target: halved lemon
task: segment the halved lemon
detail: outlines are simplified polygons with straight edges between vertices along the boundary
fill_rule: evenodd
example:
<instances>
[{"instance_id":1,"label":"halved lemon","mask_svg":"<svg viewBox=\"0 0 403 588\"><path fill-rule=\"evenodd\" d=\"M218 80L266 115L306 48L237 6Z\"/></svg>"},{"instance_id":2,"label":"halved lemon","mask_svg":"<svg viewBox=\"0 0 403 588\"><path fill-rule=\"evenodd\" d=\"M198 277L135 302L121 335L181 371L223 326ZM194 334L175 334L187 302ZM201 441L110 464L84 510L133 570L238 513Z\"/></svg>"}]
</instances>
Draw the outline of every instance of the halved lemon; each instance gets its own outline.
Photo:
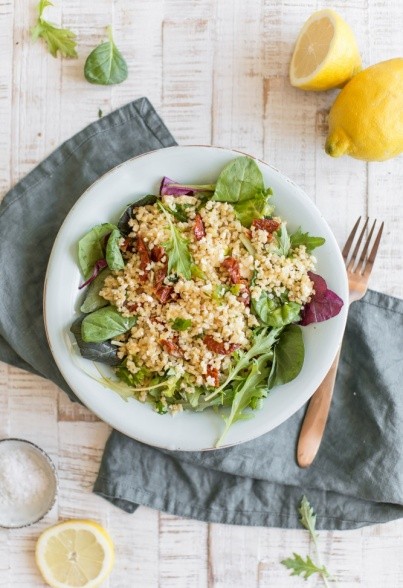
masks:
<instances>
[{"instance_id":1,"label":"halved lemon","mask_svg":"<svg viewBox=\"0 0 403 588\"><path fill-rule=\"evenodd\" d=\"M112 569L114 562L114 546L111 538L105 529L96 522L88 520L69 520L51 527L43 532L38 539L36 547L36 562L46 582L53 588L96 588L106 579Z\"/></svg>"},{"instance_id":2,"label":"halved lemon","mask_svg":"<svg viewBox=\"0 0 403 588\"><path fill-rule=\"evenodd\" d=\"M355 37L350 27L337 12L329 9L324 9L313 14L305 23L298 37L290 65L290 80L292 85L303 90L309 90L320 91L342 86L361 70L361 59Z\"/></svg>"}]
</instances>

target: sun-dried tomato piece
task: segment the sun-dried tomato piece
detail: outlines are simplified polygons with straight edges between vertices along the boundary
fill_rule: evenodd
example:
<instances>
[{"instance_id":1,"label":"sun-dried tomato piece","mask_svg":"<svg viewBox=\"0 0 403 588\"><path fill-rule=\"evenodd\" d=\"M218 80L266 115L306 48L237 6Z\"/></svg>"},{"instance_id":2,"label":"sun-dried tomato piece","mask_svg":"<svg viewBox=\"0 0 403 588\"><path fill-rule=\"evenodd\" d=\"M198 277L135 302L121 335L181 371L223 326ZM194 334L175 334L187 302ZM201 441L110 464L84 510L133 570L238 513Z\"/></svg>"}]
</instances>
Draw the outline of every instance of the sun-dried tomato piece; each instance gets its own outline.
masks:
<instances>
[{"instance_id":1,"label":"sun-dried tomato piece","mask_svg":"<svg viewBox=\"0 0 403 588\"><path fill-rule=\"evenodd\" d=\"M126 237L120 247L121 251L125 252L131 249L133 244L133 239L129 237Z\"/></svg>"},{"instance_id":2,"label":"sun-dried tomato piece","mask_svg":"<svg viewBox=\"0 0 403 588\"><path fill-rule=\"evenodd\" d=\"M249 306L250 304L251 298L251 294L249 285L248 280L242 278L240 282L240 283L244 285L244 287L241 291L237 298L240 302L242 302L245 306Z\"/></svg>"},{"instance_id":3,"label":"sun-dried tomato piece","mask_svg":"<svg viewBox=\"0 0 403 588\"><path fill-rule=\"evenodd\" d=\"M126 307L129 312L136 312L141 305L142 304L136 303L138 302L131 303L126 301L124 304L125 308Z\"/></svg>"},{"instance_id":4,"label":"sun-dried tomato piece","mask_svg":"<svg viewBox=\"0 0 403 588\"><path fill-rule=\"evenodd\" d=\"M165 251L164 247L160 246L154 246L152 250L151 251L151 257L152 261L157 262L161 261L161 260L165 255Z\"/></svg>"},{"instance_id":5,"label":"sun-dried tomato piece","mask_svg":"<svg viewBox=\"0 0 403 588\"><path fill-rule=\"evenodd\" d=\"M207 365L207 377L209 377L213 379L214 381L214 387L218 387L219 385L219 373L218 369L213 367L209 365L208 367Z\"/></svg>"},{"instance_id":6,"label":"sun-dried tomato piece","mask_svg":"<svg viewBox=\"0 0 403 588\"><path fill-rule=\"evenodd\" d=\"M280 226L279 222L272 219L267 219L263 218L261 219L256 219L252 222L252 226L258 229L267 231L268 233L272 233L276 231Z\"/></svg>"},{"instance_id":7,"label":"sun-dried tomato piece","mask_svg":"<svg viewBox=\"0 0 403 588\"><path fill-rule=\"evenodd\" d=\"M167 275L167 265L165 264L164 266L155 270L154 277L154 283L156 288L157 288L162 285Z\"/></svg>"},{"instance_id":8,"label":"sun-dried tomato piece","mask_svg":"<svg viewBox=\"0 0 403 588\"><path fill-rule=\"evenodd\" d=\"M201 216L198 212L195 216L193 230L196 240L199 241L206 235L204 224Z\"/></svg>"},{"instance_id":9,"label":"sun-dried tomato piece","mask_svg":"<svg viewBox=\"0 0 403 588\"><path fill-rule=\"evenodd\" d=\"M203 342L209 350L220 355L229 355L239 348L241 344L237 344L231 343L227 348L225 343L216 341L212 335L206 335L203 340Z\"/></svg>"},{"instance_id":10,"label":"sun-dried tomato piece","mask_svg":"<svg viewBox=\"0 0 403 588\"><path fill-rule=\"evenodd\" d=\"M182 349L181 349L177 343L172 340L162 339L160 339L159 343L168 354L173 356L176 357L182 357L183 355Z\"/></svg>"},{"instance_id":11,"label":"sun-dried tomato piece","mask_svg":"<svg viewBox=\"0 0 403 588\"><path fill-rule=\"evenodd\" d=\"M173 287L171 286L165 285L160 285L154 289L154 292L156 297L159 301L161 304L165 304L171 297L173 291Z\"/></svg>"},{"instance_id":12,"label":"sun-dried tomato piece","mask_svg":"<svg viewBox=\"0 0 403 588\"><path fill-rule=\"evenodd\" d=\"M137 236L136 244L137 246L137 251L140 258L140 268L144 273L139 276L140 281L143 282L147 281L148 277L148 272L147 267L151 261L147 246L141 236Z\"/></svg>"},{"instance_id":13,"label":"sun-dried tomato piece","mask_svg":"<svg viewBox=\"0 0 403 588\"><path fill-rule=\"evenodd\" d=\"M240 271L239 261L232 257L228 257L223 260L221 266L228 271L232 284L237 284L241 282Z\"/></svg>"}]
</instances>

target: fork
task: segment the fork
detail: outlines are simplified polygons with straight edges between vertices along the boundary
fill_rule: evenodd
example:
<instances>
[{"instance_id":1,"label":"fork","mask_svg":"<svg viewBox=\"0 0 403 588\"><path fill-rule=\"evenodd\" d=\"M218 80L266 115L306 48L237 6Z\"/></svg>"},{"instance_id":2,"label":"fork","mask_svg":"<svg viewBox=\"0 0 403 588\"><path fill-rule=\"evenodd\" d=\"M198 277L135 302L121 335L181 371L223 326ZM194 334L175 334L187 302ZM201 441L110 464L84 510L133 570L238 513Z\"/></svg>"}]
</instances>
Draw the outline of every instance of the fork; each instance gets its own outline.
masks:
<instances>
[{"instance_id":1,"label":"fork","mask_svg":"<svg viewBox=\"0 0 403 588\"><path fill-rule=\"evenodd\" d=\"M340 355L341 345L326 376L311 398L302 424L297 447L297 463L302 468L310 467L320 446L329 413ZM367 218L356 242L353 250L353 243L358 233L362 217L359 217L350 234L342 251L342 255L346 266L349 288L349 304L362 298L367 291L369 278L371 274L379 246L384 226L383 221L375 238L370 254L368 253L377 221L374 222L360 252L361 245L368 226L369 219Z\"/></svg>"}]
</instances>

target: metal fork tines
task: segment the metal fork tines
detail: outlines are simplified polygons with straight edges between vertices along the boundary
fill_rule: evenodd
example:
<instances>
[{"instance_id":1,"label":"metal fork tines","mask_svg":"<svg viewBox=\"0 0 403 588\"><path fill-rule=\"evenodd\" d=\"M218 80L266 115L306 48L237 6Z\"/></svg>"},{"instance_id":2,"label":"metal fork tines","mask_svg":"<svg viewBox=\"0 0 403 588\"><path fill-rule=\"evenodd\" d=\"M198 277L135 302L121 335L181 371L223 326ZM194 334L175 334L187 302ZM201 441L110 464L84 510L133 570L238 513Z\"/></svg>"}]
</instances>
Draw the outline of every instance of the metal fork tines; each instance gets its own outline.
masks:
<instances>
[{"instance_id":1,"label":"metal fork tines","mask_svg":"<svg viewBox=\"0 0 403 588\"><path fill-rule=\"evenodd\" d=\"M384 223L382 222L373 240L373 236L377 222L375 219L368 233L369 220L367 217L360 232L359 229L361 222L361 217L359 217L351 232L343 249L342 254L344 259L348 274L355 274L356 278L367 279L372 269L382 235ZM372 250L369 249L372 242ZM363 238L367 234L366 240Z\"/></svg>"}]
</instances>

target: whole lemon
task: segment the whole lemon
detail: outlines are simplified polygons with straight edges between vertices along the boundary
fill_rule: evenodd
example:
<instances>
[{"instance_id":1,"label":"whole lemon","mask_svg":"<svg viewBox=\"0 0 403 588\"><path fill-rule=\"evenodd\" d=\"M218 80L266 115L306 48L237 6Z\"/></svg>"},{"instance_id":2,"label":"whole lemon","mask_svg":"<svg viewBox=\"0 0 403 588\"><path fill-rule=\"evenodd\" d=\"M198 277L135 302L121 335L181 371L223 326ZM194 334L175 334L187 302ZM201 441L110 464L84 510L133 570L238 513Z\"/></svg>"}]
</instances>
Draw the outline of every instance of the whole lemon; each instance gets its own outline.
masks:
<instances>
[{"instance_id":1,"label":"whole lemon","mask_svg":"<svg viewBox=\"0 0 403 588\"><path fill-rule=\"evenodd\" d=\"M382 161L399 155L403 150L403 58L397 58L379 63L364 70L353 77L338 95L330 111L329 118L329 133L326 141L325 152L334 157L339 157L343 155L349 155L355 158L370 161Z\"/></svg>"}]
</instances>

